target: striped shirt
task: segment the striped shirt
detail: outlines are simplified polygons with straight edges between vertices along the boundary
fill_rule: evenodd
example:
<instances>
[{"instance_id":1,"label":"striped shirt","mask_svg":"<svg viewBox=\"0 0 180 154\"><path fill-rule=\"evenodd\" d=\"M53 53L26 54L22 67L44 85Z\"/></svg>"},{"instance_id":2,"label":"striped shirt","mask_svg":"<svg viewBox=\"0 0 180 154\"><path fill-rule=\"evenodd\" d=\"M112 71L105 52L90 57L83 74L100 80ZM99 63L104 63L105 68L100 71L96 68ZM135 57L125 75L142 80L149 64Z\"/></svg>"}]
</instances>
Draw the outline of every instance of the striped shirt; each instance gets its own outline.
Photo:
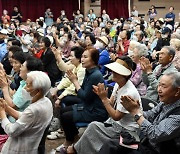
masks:
<instances>
[{"instance_id":1,"label":"striped shirt","mask_svg":"<svg viewBox=\"0 0 180 154\"><path fill-rule=\"evenodd\" d=\"M156 107L149 111L145 112L144 113L144 117L146 118L143 122L141 126L141 130L145 136L146 137L148 138L150 143L155 149L159 150L158 148L159 146L157 145L161 142L173 139L174 138L179 136L176 135L180 133L180 114L173 114L173 110L178 107L179 109L180 107L180 100L179 100L174 103L165 105L163 102L159 103Z\"/></svg>"}]
</instances>

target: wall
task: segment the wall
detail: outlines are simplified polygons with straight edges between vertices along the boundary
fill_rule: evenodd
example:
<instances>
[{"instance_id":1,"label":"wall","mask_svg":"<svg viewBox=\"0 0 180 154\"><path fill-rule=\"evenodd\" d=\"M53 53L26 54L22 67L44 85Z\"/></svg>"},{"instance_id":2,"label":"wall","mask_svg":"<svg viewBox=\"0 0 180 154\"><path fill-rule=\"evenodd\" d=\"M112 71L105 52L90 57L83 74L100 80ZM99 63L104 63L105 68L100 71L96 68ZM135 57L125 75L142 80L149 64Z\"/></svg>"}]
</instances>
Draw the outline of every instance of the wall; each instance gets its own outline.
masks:
<instances>
[{"instance_id":1,"label":"wall","mask_svg":"<svg viewBox=\"0 0 180 154\"><path fill-rule=\"evenodd\" d=\"M95 16L100 16L101 14L101 0L97 0L93 3L91 3L91 0L84 0L84 15L87 16L88 15L88 11L91 9L93 9L95 14L97 15Z\"/></svg>"},{"instance_id":2,"label":"wall","mask_svg":"<svg viewBox=\"0 0 180 154\"><path fill-rule=\"evenodd\" d=\"M166 7L164 8L158 8L156 9L158 13L157 16L157 18L163 17L168 13L169 9L170 6L174 6L175 8L174 12L176 15L176 21L180 20L178 19L178 15L180 11L180 7L179 3L180 1L178 0L157 0L143 1L135 0L131 0L131 5L135 5L137 6L137 10L138 10L140 14L144 14L146 15L145 17L146 21L148 18L147 14L146 16L148 9L152 6L150 5L155 5L157 7Z\"/></svg>"}]
</instances>

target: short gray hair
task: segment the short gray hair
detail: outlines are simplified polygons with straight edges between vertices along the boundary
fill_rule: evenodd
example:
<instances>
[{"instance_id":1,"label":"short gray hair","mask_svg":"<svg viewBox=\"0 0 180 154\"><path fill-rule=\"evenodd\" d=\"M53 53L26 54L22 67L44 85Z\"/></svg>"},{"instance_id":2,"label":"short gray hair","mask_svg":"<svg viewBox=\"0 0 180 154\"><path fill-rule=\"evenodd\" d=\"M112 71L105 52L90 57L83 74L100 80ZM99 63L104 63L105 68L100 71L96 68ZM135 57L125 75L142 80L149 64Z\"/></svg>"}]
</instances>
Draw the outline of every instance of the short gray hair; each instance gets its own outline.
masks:
<instances>
[{"instance_id":1,"label":"short gray hair","mask_svg":"<svg viewBox=\"0 0 180 154\"><path fill-rule=\"evenodd\" d=\"M180 88L180 72L170 72L164 75L169 76L170 76L172 80L172 84L173 88Z\"/></svg>"},{"instance_id":2,"label":"short gray hair","mask_svg":"<svg viewBox=\"0 0 180 154\"><path fill-rule=\"evenodd\" d=\"M47 74L41 71L32 71L28 73L27 76L28 78L29 76L32 80L32 85L34 89L41 89L43 93L44 96L48 93L51 87L51 82Z\"/></svg>"},{"instance_id":3,"label":"short gray hair","mask_svg":"<svg viewBox=\"0 0 180 154\"><path fill-rule=\"evenodd\" d=\"M139 57L143 57L142 56L146 57L148 54L148 49L146 45L144 44L139 44L135 47L138 51L138 53Z\"/></svg>"},{"instance_id":4,"label":"short gray hair","mask_svg":"<svg viewBox=\"0 0 180 154\"><path fill-rule=\"evenodd\" d=\"M169 46L165 46L162 48L166 48L168 50L168 54L173 56L174 59L174 57L176 52L174 48Z\"/></svg>"}]
</instances>

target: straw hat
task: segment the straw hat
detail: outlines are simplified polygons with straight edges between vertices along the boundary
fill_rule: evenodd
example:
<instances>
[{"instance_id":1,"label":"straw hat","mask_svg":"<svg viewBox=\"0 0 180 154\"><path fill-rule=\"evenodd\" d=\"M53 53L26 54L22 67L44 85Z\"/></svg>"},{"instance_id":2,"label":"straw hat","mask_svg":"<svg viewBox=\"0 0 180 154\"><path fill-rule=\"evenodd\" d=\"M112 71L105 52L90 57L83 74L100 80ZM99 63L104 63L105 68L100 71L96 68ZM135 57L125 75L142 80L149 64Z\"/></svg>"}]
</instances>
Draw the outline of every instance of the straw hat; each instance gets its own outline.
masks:
<instances>
[{"instance_id":1,"label":"straw hat","mask_svg":"<svg viewBox=\"0 0 180 154\"><path fill-rule=\"evenodd\" d=\"M106 36L102 36L96 39L103 41L102 42L107 46L109 43L109 41L107 37Z\"/></svg>"},{"instance_id":2,"label":"straw hat","mask_svg":"<svg viewBox=\"0 0 180 154\"><path fill-rule=\"evenodd\" d=\"M132 73L130 69L129 68L129 67L126 62L120 59L118 59L114 62L106 65L104 66L116 73L120 75L127 76L128 76Z\"/></svg>"}]
</instances>

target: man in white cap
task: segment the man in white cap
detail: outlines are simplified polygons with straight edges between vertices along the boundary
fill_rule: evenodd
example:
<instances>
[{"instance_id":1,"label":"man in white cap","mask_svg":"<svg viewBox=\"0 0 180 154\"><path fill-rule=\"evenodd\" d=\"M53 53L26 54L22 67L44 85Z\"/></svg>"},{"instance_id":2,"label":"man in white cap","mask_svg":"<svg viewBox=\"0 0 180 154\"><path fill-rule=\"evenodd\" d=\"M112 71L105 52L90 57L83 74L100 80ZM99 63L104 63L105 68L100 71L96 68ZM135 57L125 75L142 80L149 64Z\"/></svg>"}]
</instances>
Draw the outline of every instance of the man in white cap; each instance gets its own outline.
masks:
<instances>
[{"instance_id":1,"label":"man in white cap","mask_svg":"<svg viewBox=\"0 0 180 154\"><path fill-rule=\"evenodd\" d=\"M5 40L7 37L8 31L5 29L1 29L0 32L0 63L1 61L4 57L7 52L7 43L6 45Z\"/></svg>"},{"instance_id":2,"label":"man in white cap","mask_svg":"<svg viewBox=\"0 0 180 154\"><path fill-rule=\"evenodd\" d=\"M99 54L99 58L98 65L99 63L101 73L104 75L106 74L106 67L105 69L104 65L109 63L110 61L110 57L109 53L107 49L107 47L109 43L109 41L107 37L106 36L102 36L98 38L97 38L96 42L94 46L95 48L99 50L100 56Z\"/></svg>"}]
</instances>

